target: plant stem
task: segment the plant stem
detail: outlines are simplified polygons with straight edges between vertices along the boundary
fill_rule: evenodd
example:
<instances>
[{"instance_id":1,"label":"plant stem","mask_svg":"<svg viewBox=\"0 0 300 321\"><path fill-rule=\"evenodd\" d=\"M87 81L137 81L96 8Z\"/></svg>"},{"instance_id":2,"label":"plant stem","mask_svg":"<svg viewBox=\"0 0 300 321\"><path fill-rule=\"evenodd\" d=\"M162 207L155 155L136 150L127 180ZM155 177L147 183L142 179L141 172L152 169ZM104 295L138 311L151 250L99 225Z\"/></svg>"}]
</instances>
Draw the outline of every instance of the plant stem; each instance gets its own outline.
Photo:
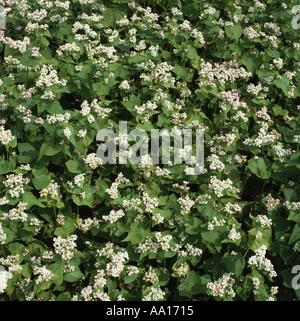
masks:
<instances>
[{"instance_id":1,"label":"plant stem","mask_svg":"<svg viewBox=\"0 0 300 321\"><path fill-rule=\"evenodd\" d=\"M55 220L57 217L56 206L54 204L54 210Z\"/></svg>"},{"instance_id":2,"label":"plant stem","mask_svg":"<svg viewBox=\"0 0 300 321\"><path fill-rule=\"evenodd\" d=\"M243 257L244 260L246 256L247 255L249 250L251 249L249 248L248 248L245 253Z\"/></svg>"},{"instance_id":3,"label":"plant stem","mask_svg":"<svg viewBox=\"0 0 300 321\"><path fill-rule=\"evenodd\" d=\"M250 176L250 174L248 173L244 183L243 184L240 194L240 197L242 197L245 186Z\"/></svg>"}]
</instances>

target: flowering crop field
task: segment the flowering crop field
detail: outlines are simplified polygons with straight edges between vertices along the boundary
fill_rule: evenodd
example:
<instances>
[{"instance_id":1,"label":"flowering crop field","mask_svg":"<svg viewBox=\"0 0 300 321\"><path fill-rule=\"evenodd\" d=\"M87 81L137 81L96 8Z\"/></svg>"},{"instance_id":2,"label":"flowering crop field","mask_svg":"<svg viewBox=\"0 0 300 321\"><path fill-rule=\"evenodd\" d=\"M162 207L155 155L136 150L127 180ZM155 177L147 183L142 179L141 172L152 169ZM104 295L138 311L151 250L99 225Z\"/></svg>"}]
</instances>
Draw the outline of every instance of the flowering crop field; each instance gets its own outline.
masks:
<instances>
[{"instance_id":1,"label":"flowering crop field","mask_svg":"<svg viewBox=\"0 0 300 321\"><path fill-rule=\"evenodd\" d=\"M10 301L269 301L300 300L300 193L300 23L300 6L297 0L148 0L0 0L2 17L0 37L0 301ZM153 162L150 152L142 153L141 147L148 143L152 130L159 130L162 136L170 138L170 131L183 135L200 130L204 133L204 154L202 167L191 154L197 143L178 149L183 161L190 155L191 163L173 161L175 146L159 147L160 155L167 152L172 156L165 164ZM109 152L108 143L97 138L99 131L105 129L114 132L115 155L129 157L135 150L138 162L123 161L107 162L100 155ZM138 129L146 134L145 139L136 142L119 130L119 121L126 122L128 131ZM197 175L192 171L198 166Z\"/></svg>"}]
</instances>

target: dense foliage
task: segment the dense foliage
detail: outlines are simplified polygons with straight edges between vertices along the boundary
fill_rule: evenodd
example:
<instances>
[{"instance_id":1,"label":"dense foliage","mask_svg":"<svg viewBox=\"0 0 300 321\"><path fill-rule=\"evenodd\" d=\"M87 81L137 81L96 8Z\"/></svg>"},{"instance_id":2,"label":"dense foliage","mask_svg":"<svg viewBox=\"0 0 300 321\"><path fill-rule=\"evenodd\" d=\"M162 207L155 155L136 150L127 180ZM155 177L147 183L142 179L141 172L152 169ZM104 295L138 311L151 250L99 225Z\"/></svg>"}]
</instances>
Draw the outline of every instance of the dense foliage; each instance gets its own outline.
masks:
<instances>
[{"instance_id":1,"label":"dense foliage","mask_svg":"<svg viewBox=\"0 0 300 321\"><path fill-rule=\"evenodd\" d=\"M124 0L0 0L6 15L6 28L0 32L0 151L0 300L299 300L300 293L292 284L292 268L299 264L300 238L300 121L299 110L300 31L292 26L297 1L267 0L221 0L217 1L177 0L128 1ZM182 133L188 128L205 130L205 163L201 175L189 175L186 163L178 164L153 165L150 157L142 157L138 164L103 164L96 154L98 147L96 136L100 129L109 128L115 131L117 145L126 144L126 135L118 135L119 120L128 121L128 130L139 128L150 133L151 129L175 129Z\"/></svg>"}]
</instances>

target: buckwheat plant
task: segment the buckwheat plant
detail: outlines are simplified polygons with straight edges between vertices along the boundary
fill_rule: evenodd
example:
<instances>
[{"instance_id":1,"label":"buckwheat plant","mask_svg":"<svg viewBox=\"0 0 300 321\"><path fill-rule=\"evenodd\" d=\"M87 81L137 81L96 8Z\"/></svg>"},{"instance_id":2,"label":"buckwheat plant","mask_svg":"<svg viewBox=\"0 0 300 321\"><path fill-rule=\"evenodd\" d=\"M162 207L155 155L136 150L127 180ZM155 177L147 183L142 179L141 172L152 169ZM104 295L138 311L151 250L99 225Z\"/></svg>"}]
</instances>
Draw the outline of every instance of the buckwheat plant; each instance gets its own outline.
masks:
<instances>
[{"instance_id":1,"label":"buckwheat plant","mask_svg":"<svg viewBox=\"0 0 300 321\"><path fill-rule=\"evenodd\" d=\"M0 0L0 6L5 10L5 27L0 30L0 301L223 301L250 301L299 300L299 292L292 285L291 269L299 263L300 239L300 104L300 34L297 28L298 1L242 0L159 0L153 1L131 0L37 0ZM204 133L203 165L197 162L197 130ZM154 129L160 135L155 162L151 149L151 133ZM174 134L190 139L193 143L176 147ZM112 134L103 138L106 145L99 144L98 134L101 130ZM134 129L145 133L141 139L130 134ZM127 122L126 130L120 129L119 122ZM117 162L105 162L105 158L117 158ZM170 138L170 145L162 142ZM135 155L138 161L131 162Z\"/></svg>"}]
</instances>

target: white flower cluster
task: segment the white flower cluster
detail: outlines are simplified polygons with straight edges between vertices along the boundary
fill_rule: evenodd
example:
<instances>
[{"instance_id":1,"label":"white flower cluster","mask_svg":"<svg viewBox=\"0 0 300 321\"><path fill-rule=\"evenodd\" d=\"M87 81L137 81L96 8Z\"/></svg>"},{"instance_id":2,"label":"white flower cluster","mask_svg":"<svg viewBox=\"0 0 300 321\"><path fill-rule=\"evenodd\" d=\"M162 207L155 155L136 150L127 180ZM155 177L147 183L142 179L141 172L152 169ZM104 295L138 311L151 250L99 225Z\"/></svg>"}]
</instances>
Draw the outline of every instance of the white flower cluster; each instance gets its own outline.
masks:
<instances>
[{"instance_id":1,"label":"white flower cluster","mask_svg":"<svg viewBox=\"0 0 300 321\"><path fill-rule=\"evenodd\" d=\"M175 70L174 69L174 67L170 65L166 62L163 62L155 66L155 69L151 72L151 76L153 79L157 79L159 82L164 83L172 83L174 86L175 82L175 77L172 77L171 71ZM165 84L166 88L167 87L169 86Z\"/></svg>"},{"instance_id":2,"label":"white flower cluster","mask_svg":"<svg viewBox=\"0 0 300 321\"><path fill-rule=\"evenodd\" d=\"M125 266L124 263L125 261L129 260L129 256L127 252L122 248L118 246L114 246L113 243L108 242L103 249L99 250L98 248L97 253L98 257L105 256L109 261L106 266L106 272L108 276L117 277L119 277L123 270Z\"/></svg>"},{"instance_id":3,"label":"white flower cluster","mask_svg":"<svg viewBox=\"0 0 300 321\"><path fill-rule=\"evenodd\" d=\"M71 137L72 133L69 127L66 127L64 130L64 136L68 138L66 139L69 139Z\"/></svg>"},{"instance_id":4,"label":"white flower cluster","mask_svg":"<svg viewBox=\"0 0 300 321\"><path fill-rule=\"evenodd\" d=\"M150 266L148 271L145 274L143 278L144 281L152 283L152 284L158 281L159 280L157 275L153 269L152 266Z\"/></svg>"},{"instance_id":5,"label":"white flower cluster","mask_svg":"<svg viewBox=\"0 0 300 321\"><path fill-rule=\"evenodd\" d=\"M258 289L260 284L260 282L259 278L255 277L252 277L252 281L254 289Z\"/></svg>"},{"instance_id":6,"label":"white flower cluster","mask_svg":"<svg viewBox=\"0 0 300 321\"><path fill-rule=\"evenodd\" d=\"M42 258L45 259L53 259L54 257L54 252L50 250L51 251L46 251L42 254Z\"/></svg>"},{"instance_id":7,"label":"white flower cluster","mask_svg":"<svg viewBox=\"0 0 300 321\"><path fill-rule=\"evenodd\" d=\"M66 260L67 261L71 260L77 252L76 246L77 247L75 240L76 241L78 237L76 234L74 234L67 237L68 238L63 238L60 236L56 237L53 239L54 243L53 244L55 251L57 254L61 255L62 259Z\"/></svg>"},{"instance_id":8,"label":"white flower cluster","mask_svg":"<svg viewBox=\"0 0 300 321\"><path fill-rule=\"evenodd\" d=\"M27 214L25 211L27 204L28 203L23 202L19 202L17 206L17 208L10 209L8 215L7 213L3 213L1 219L3 220L9 218L7 219L14 220L21 220L22 222L26 222L27 220L28 215Z\"/></svg>"},{"instance_id":9,"label":"white flower cluster","mask_svg":"<svg viewBox=\"0 0 300 321\"><path fill-rule=\"evenodd\" d=\"M162 248L165 252L166 251L170 248L170 244L169 244L172 239L173 239L172 235L170 235L168 234L163 236L161 232L156 232L155 235L157 243L157 246Z\"/></svg>"},{"instance_id":10,"label":"white flower cluster","mask_svg":"<svg viewBox=\"0 0 300 321\"><path fill-rule=\"evenodd\" d=\"M181 214L185 214L189 213L192 207L193 207L195 203L188 195L184 198L181 197L177 200L181 207Z\"/></svg>"},{"instance_id":11,"label":"white flower cluster","mask_svg":"<svg viewBox=\"0 0 300 321\"><path fill-rule=\"evenodd\" d=\"M194 29L190 32L190 36L196 39L202 44L204 45L205 44L205 40L202 32L197 30L198 29Z\"/></svg>"},{"instance_id":12,"label":"white flower cluster","mask_svg":"<svg viewBox=\"0 0 300 321\"><path fill-rule=\"evenodd\" d=\"M224 219L222 219L218 220L217 217L213 217L213 220L210 222L208 222L208 227L207 229L211 231L217 226L217 227L222 226L224 226L226 224L226 220Z\"/></svg>"},{"instance_id":13,"label":"white flower cluster","mask_svg":"<svg viewBox=\"0 0 300 321\"><path fill-rule=\"evenodd\" d=\"M126 26L130 24L130 22L126 15L124 15L123 18L117 21L116 20L116 24L118 24L120 26Z\"/></svg>"},{"instance_id":14,"label":"white flower cluster","mask_svg":"<svg viewBox=\"0 0 300 321\"><path fill-rule=\"evenodd\" d=\"M245 68L239 66L238 62L232 61L226 61L221 64L215 63L214 66L210 62L206 62L202 57L201 59L200 70L198 73L200 77L199 87L201 88L202 86L207 85L214 87L216 87L218 83L222 85L229 81L233 83L240 78L244 79L250 77L251 77L251 73L246 71Z\"/></svg>"},{"instance_id":15,"label":"white flower cluster","mask_svg":"<svg viewBox=\"0 0 300 321\"><path fill-rule=\"evenodd\" d=\"M294 202L286 201L282 204L285 206L290 210L293 211L299 210L300 208L300 202Z\"/></svg>"},{"instance_id":16,"label":"white flower cluster","mask_svg":"<svg viewBox=\"0 0 300 321\"><path fill-rule=\"evenodd\" d=\"M124 82L123 80L119 86L120 89L123 90L129 90L130 89L130 85L128 81L129 80L124 80Z\"/></svg>"},{"instance_id":17,"label":"white flower cluster","mask_svg":"<svg viewBox=\"0 0 300 321\"><path fill-rule=\"evenodd\" d=\"M155 171L154 171L156 176L169 176L171 173L171 171L165 168L161 168L158 166L156 166Z\"/></svg>"},{"instance_id":18,"label":"white flower cluster","mask_svg":"<svg viewBox=\"0 0 300 321\"><path fill-rule=\"evenodd\" d=\"M280 204L280 199L274 199L271 194L272 193L269 193L266 198L266 206L268 211L272 211L276 206Z\"/></svg>"},{"instance_id":19,"label":"white flower cluster","mask_svg":"<svg viewBox=\"0 0 300 321\"><path fill-rule=\"evenodd\" d=\"M146 155L142 155L138 164L138 168L142 171L140 171L141 175L145 176L146 177L150 177L151 175L151 169L153 166L153 161L150 155L148 154L144 154Z\"/></svg>"},{"instance_id":20,"label":"white flower cluster","mask_svg":"<svg viewBox=\"0 0 300 321\"><path fill-rule=\"evenodd\" d=\"M0 266L0 294L4 292L7 287L8 283L8 280L12 278L12 273L7 271L6 272L3 266Z\"/></svg>"},{"instance_id":21,"label":"white flower cluster","mask_svg":"<svg viewBox=\"0 0 300 321\"><path fill-rule=\"evenodd\" d=\"M44 85L47 87L49 87L57 84L61 86L66 86L67 82L66 80L59 80L57 73L57 71L53 69L53 66L51 65L44 64L41 71L40 70L40 75L36 83L37 88L38 87L42 87Z\"/></svg>"},{"instance_id":22,"label":"white flower cluster","mask_svg":"<svg viewBox=\"0 0 300 321\"><path fill-rule=\"evenodd\" d=\"M219 197L223 196L224 190L227 190L233 193L237 193L239 192L238 188L233 187L233 182L228 178L225 180L219 180L214 174L211 178L209 186L210 189L213 189L215 194Z\"/></svg>"},{"instance_id":23,"label":"white flower cluster","mask_svg":"<svg viewBox=\"0 0 300 321\"><path fill-rule=\"evenodd\" d=\"M175 272L175 274L181 277L185 277L187 273L189 270L189 266L187 262L182 263L178 268L176 268L174 272Z\"/></svg>"},{"instance_id":24,"label":"white flower cluster","mask_svg":"<svg viewBox=\"0 0 300 321\"><path fill-rule=\"evenodd\" d=\"M149 111L150 111L154 110L158 108L158 106L155 102L147 101L147 102L143 104L140 106L135 105L134 109L139 115L143 115L142 123L143 122L145 122L149 120L151 116L151 115L146 113Z\"/></svg>"},{"instance_id":25,"label":"white flower cluster","mask_svg":"<svg viewBox=\"0 0 300 321\"><path fill-rule=\"evenodd\" d=\"M40 266L35 265L33 268L33 273L34 275L38 275L37 279L35 281L36 284L39 284L45 282L52 280L51 279L54 275L52 271L46 268L46 266L38 267Z\"/></svg>"},{"instance_id":26,"label":"white flower cluster","mask_svg":"<svg viewBox=\"0 0 300 321\"><path fill-rule=\"evenodd\" d=\"M256 222L260 223L261 227L265 228L267 227L271 227L272 223L272 219L268 218L266 215L260 214L256 216Z\"/></svg>"},{"instance_id":27,"label":"white flower cluster","mask_svg":"<svg viewBox=\"0 0 300 321\"><path fill-rule=\"evenodd\" d=\"M48 115L46 116L47 120L47 121L49 124L53 124L57 122L63 122L68 123L71 117L71 115L70 113L67 113L63 114L58 114Z\"/></svg>"},{"instance_id":28,"label":"white flower cluster","mask_svg":"<svg viewBox=\"0 0 300 321\"><path fill-rule=\"evenodd\" d=\"M162 290L159 288L150 287L146 288L145 292L149 290L150 289L149 293L143 297L142 301L156 301L164 299L164 297L166 293Z\"/></svg>"},{"instance_id":29,"label":"white flower cluster","mask_svg":"<svg viewBox=\"0 0 300 321\"><path fill-rule=\"evenodd\" d=\"M112 184L110 188L106 189L105 192L109 194L112 199L116 199L118 196L118 186L121 184L125 184L129 182L129 180L125 177L124 176L122 172L120 172L115 180Z\"/></svg>"},{"instance_id":30,"label":"white flower cluster","mask_svg":"<svg viewBox=\"0 0 300 321\"><path fill-rule=\"evenodd\" d=\"M142 199L142 203L146 205L145 212L150 213L152 213L152 210L159 205L158 199L156 197L152 198L150 197L148 193L144 192L143 191Z\"/></svg>"},{"instance_id":31,"label":"white flower cluster","mask_svg":"<svg viewBox=\"0 0 300 321\"><path fill-rule=\"evenodd\" d=\"M15 138L12 134L10 130L6 130L5 131L4 126L0 126L0 141L3 145L7 145Z\"/></svg>"},{"instance_id":32,"label":"white flower cluster","mask_svg":"<svg viewBox=\"0 0 300 321\"><path fill-rule=\"evenodd\" d=\"M81 173L77 175L74 177L74 184L79 187L81 187L83 182L85 178L85 173Z\"/></svg>"},{"instance_id":33,"label":"white flower cluster","mask_svg":"<svg viewBox=\"0 0 300 321\"><path fill-rule=\"evenodd\" d=\"M78 218L76 224L75 222L75 227L79 229L84 232L88 231L90 228L94 227L98 227L99 225L99 221L95 218L89 218L81 219L83 218Z\"/></svg>"},{"instance_id":34,"label":"white flower cluster","mask_svg":"<svg viewBox=\"0 0 300 321\"><path fill-rule=\"evenodd\" d=\"M34 11L35 12L29 13L27 14L27 18L34 21L40 21L46 17L47 15L47 10L43 9L38 10L38 9Z\"/></svg>"},{"instance_id":35,"label":"white flower cluster","mask_svg":"<svg viewBox=\"0 0 300 321\"><path fill-rule=\"evenodd\" d=\"M129 200L123 200L122 206L123 206L126 211L131 211L129 210L134 209L136 210L140 213L141 213L142 215L143 211L139 206L141 203L142 205L142 200L138 197L136 198L132 198Z\"/></svg>"},{"instance_id":36,"label":"white flower cluster","mask_svg":"<svg viewBox=\"0 0 300 321\"><path fill-rule=\"evenodd\" d=\"M233 241L235 241L241 239L241 235L238 231L237 233L235 226L233 225L230 231L229 230L228 239L229 239Z\"/></svg>"},{"instance_id":37,"label":"white flower cluster","mask_svg":"<svg viewBox=\"0 0 300 321\"><path fill-rule=\"evenodd\" d=\"M0 223L0 244L5 244L6 238L6 232L5 234L2 227L2 223Z\"/></svg>"},{"instance_id":38,"label":"white flower cluster","mask_svg":"<svg viewBox=\"0 0 300 321\"><path fill-rule=\"evenodd\" d=\"M262 124L262 127L259 128L259 131L256 138L253 139L247 138L244 140L244 144L249 146L253 146L262 147L262 144L269 144L276 141L277 139L281 137L281 136L282 135L275 130L270 131L272 132L268 132L268 125L266 124Z\"/></svg>"},{"instance_id":39,"label":"white flower cluster","mask_svg":"<svg viewBox=\"0 0 300 321\"><path fill-rule=\"evenodd\" d=\"M162 224L164 221L164 217L159 213L157 213L153 215L152 218L157 224Z\"/></svg>"},{"instance_id":40,"label":"white flower cluster","mask_svg":"<svg viewBox=\"0 0 300 321\"><path fill-rule=\"evenodd\" d=\"M126 272L128 276L133 276L131 275L139 274L139 269L135 266L128 266Z\"/></svg>"},{"instance_id":41,"label":"white flower cluster","mask_svg":"<svg viewBox=\"0 0 300 321\"><path fill-rule=\"evenodd\" d=\"M9 193L12 198L17 198L22 194L24 194L24 185L25 185L29 184L30 180L30 179L23 177L23 174L19 174L10 174L6 175L6 181L3 181L4 186L10 188Z\"/></svg>"},{"instance_id":42,"label":"white flower cluster","mask_svg":"<svg viewBox=\"0 0 300 321\"><path fill-rule=\"evenodd\" d=\"M9 203L9 201L5 196L1 198L0 199L0 205L4 205Z\"/></svg>"},{"instance_id":43,"label":"white flower cluster","mask_svg":"<svg viewBox=\"0 0 300 321\"><path fill-rule=\"evenodd\" d=\"M93 99L93 100L90 105L92 109L93 110L94 110L97 116L102 118L103 119L107 117L108 115L112 110L111 108L106 108L102 107L100 101L99 103L98 99Z\"/></svg>"},{"instance_id":44,"label":"white flower cluster","mask_svg":"<svg viewBox=\"0 0 300 321\"><path fill-rule=\"evenodd\" d=\"M78 137L83 138L86 136L87 132L87 130L79 130L78 134L77 135Z\"/></svg>"},{"instance_id":45,"label":"white flower cluster","mask_svg":"<svg viewBox=\"0 0 300 321\"><path fill-rule=\"evenodd\" d=\"M40 191L40 196L43 197L48 197L48 194L52 199L58 198L59 194L58 192L59 188L58 182L57 184L54 180L51 180L51 183L45 188Z\"/></svg>"},{"instance_id":46,"label":"white flower cluster","mask_svg":"<svg viewBox=\"0 0 300 321\"><path fill-rule=\"evenodd\" d=\"M97 270L97 273L94 278L94 283L93 288L95 288L95 289L99 287L102 288L106 285L107 281L105 277L105 272L102 268L101 270Z\"/></svg>"},{"instance_id":47,"label":"white flower cluster","mask_svg":"<svg viewBox=\"0 0 300 321\"><path fill-rule=\"evenodd\" d=\"M155 232L156 242L151 239L150 237L146 237L145 242L138 245L136 249L135 248L136 253L143 253L147 252L152 253L156 253L160 247L164 250L169 250L170 246L169 242L173 239L171 235L165 235L163 236L161 232Z\"/></svg>"},{"instance_id":48,"label":"white flower cluster","mask_svg":"<svg viewBox=\"0 0 300 321\"><path fill-rule=\"evenodd\" d=\"M121 209L117 211L113 210L110 211L109 215L104 215L103 218L105 221L109 221L112 224L118 220L120 218L124 216L125 216L125 214L123 210Z\"/></svg>"},{"instance_id":49,"label":"white flower cluster","mask_svg":"<svg viewBox=\"0 0 300 321\"><path fill-rule=\"evenodd\" d=\"M61 56L63 55L63 51L67 51L71 53L72 53L73 58L75 59L79 56L76 54L80 52L80 47L74 42L72 43L66 43L62 45L59 46L59 49L56 50L58 55Z\"/></svg>"},{"instance_id":50,"label":"white flower cluster","mask_svg":"<svg viewBox=\"0 0 300 321\"><path fill-rule=\"evenodd\" d=\"M103 162L101 158L97 157L95 153L91 153L89 154L85 157L83 159L85 163L89 165L92 169L96 169L98 166L103 164Z\"/></svg>"},{"instance_id":51,"label":"white flower cluster","mask_svg":"<svg viewBox=\"0 0 300 321\"><path fill-rule=\"evenodd\" d=\"M208 283L207 287L210 291L211 296L224 297L225 295L229 295L231 297L235 297L236 294L233 288L235 281L232 277L233 273L225 273L221 278L216 281Z\"/></svg>"},{"instance_id":52,"label":"white flower cluster","mask_svg":"<svg viewBox=\"0 0 300 321\"><path fill-rule=\"evenodd\" d=\"M278 143L273 146L273 149L278 157L280 157L280 162L286 162L286 158L289 156L291 156L294 151L292 151L289 147L288 149L284 149L283 144L282 142L276 142Z\"/></svg>"},{"instance_id":53,"label":"white flower cluster","mask_svg":"<svg viewBox=\"0 0 300 321\"><path fill-rule=\"evenodd\" d=\"M178 253L179 256L182 257L191 256L198 257L196 256L201 256L203 253L202 249L196 247L191 244L186 244L185 246L185 250L180 250Z\"/></svg>"},{"instance_id":54,"label":"white flower cluster","mask_svg":"<svg viewBox=\"0 0 300 321\"><path fill-rule=\"evenodd\" d=\"M102 288L100 288L92 289L94 288L90 285L89 285L85 287L80 291L80 294L84 301L92 301L96 300L105 301L110 301L108 294L103 291ZM77 295L75 295L72 297L72 301L78 301L79 299Z\"/></svg>"},{"instance_id":55,"label":"white flower cluster","mask_svg":"<svg viewBox=\"0 0 300 321\"><path fill-rule=\"evenodd\" d=\"M274 267L270 260L265 257L267 249L268 248L264 245L263 245L255 251L255 255L250 257L248 261L248 264L252 266L254 266L261 270L262 269L263 269L268 272L270 277L272 278L277 276L277 274L275 270L274 271Z\"/></svg>"},{"instance_id":56,"label":"white flower cluster","mask_svg":"<svg viewBox=\"0 0 300 321\"><path fill-rule=\"evenodd\" d=\"M242 205L238 203L233 203L235 204L230 203L226 203L224 207L224 211L229 214L241 213L242 211Z\"/></svg>"},{"instance_id":57,"label":"white flower cluster","mask_svg":"<svg viewBox=\"0 0 300 321\"><path fill-rule=\"evenodd\" d=\"M213 155L207 157L207 160L211 163L210 165L210 169L213 170L217 170L221 172L222 171L225 169L225 166L223 162L221 161L220 160L218 155L214 154L211 154Z\"/></svg>"}]
</instances>

